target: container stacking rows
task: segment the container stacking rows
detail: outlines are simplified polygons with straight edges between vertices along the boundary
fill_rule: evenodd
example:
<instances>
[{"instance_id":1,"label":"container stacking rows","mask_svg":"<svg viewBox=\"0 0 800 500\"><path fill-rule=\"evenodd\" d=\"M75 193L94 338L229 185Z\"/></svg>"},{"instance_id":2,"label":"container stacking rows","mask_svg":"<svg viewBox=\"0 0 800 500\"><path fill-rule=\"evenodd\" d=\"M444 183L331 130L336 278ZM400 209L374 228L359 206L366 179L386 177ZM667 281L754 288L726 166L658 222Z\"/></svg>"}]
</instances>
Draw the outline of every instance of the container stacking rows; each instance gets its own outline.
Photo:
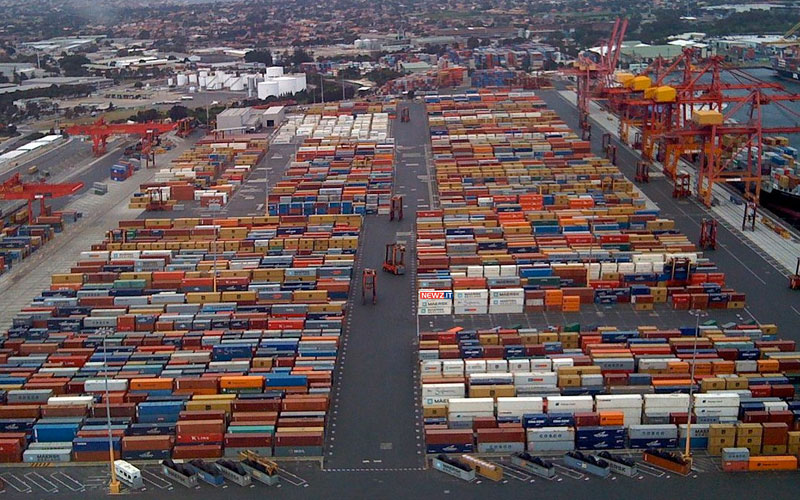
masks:
<instances>
[{"instance_id":1,"label":"container stacking rows","mask_svg":"<svg viewBox=\"0 0 800 500\"><path fill-rule=\"evenodd\" d=\"M18 224L12 223L4 226L0 219L0 275L8 271L14 266L30 256L43 246L54 238L56 234L65 230L67 224L76 222L82 214L72 211L59 211L51 213L42 214L31 224ZM23 220L27 218L27 214L24 210L17 213Z\"/></svg>"},{"instance_id":2,"label":"container stacking rows","mask_svg":"<svg viewBox=\"0 0 800 500\"><path fill-rule=\"evenodd\" d=\"M636 310L652 310L655 304L669 302L674 309L743 309L746 297L725 286L725 275L675 228L674 221L660 217L658 210L649 207L621 172L607 160L592 155L589 143L581 140L532 92L478 93L472 99L437 96L426 96L440 209L417 211L417 286L422 291L451 291L451 296L419 300L421 315L514 313L552 311L577 312L587 304L631 303Z\"/></svg>"},{"instance_id":3,"label":"container stacking rows","mask_svg":"<svg viewBox=\"0 0 800 500\"><path fill-rule=\"evenodd\" d=\"M203 208L212 205L224 206L229 200L235 189L239 187L263 158L268 149L268 137L263 134L249 134L222 139L206 138L201 140L191 149L182 153L179 157L173 160L168 168L159 169L152 182L141 185L139 192L135 193L129 204L130 208L146 209L148 204L153 198L164 202L164 206L169 208L180 202L198 201ZM157 195L153 195L153 191L158 191Z\"/></svg>"},{"instance_id":4,"label":"container stacking rows","mask_svg":"<svg viewBox=\"0 0 800 500\"><path fill-rule=\"evenodd\" d=\"M439 332L423 332L420 337L421 393L428 453L481 451L494 453L645 448L683 448L688 438L691 447L719 457L725 448L746 447L748 456L800 454L800 401L795 401L795 388L800 379L800 357L794 341L779 340L773 325L707 325L696 331L694 327L662 330L649 326L626 332L609 326L582 332L575 324L568 330L499 329L470 331L457 328ZM687 424L691 413L691 429Z\"/></svg>"},{"instance_id":5,"label":"container stacking rows","mask_svg":"<svg viewBox=\"0 0 800 500\"><path fill-rule=\"evenodd\" d=\"M268 211L270 215L351 214L388 214L391 197L395 151L394 140L388 137L388 113L371 113L327 115L309 114L297 119L300 125L290 123L284 126L305 138L298 148L294 159L281 181L277 183L268 196ZM379 103L376 108L383 109Z\"/></svg>"},{"instance_id":6,"label":"container stacking rows","mask_svg":"<svg viewBox=\"0 0 800 500\"><path fill-rule=\"evenodd\" d=\"M321 456L331 385L362 219L358 214L210 219L147 219L124 221L65 273L53 275L52 285L16 316L0 351L0 460L11 462L97 461L108 458L105 412L106 374L115 454L127 460L235 456L246 447L266 456Z\"/></svg>"}]
</instances>

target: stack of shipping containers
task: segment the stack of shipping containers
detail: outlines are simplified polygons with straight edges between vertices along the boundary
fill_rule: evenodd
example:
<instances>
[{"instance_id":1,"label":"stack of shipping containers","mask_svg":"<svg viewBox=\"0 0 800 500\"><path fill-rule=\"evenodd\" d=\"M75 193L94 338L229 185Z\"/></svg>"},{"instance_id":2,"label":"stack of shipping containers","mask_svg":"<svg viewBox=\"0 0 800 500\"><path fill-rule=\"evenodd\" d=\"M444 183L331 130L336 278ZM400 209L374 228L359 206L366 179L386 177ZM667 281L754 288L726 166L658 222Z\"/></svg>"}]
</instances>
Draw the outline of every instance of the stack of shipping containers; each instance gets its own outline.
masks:
<instances>
[{"instance_id":1,"label":"stack of shipping containers","mask_svg":"<svg viewBox=\"0 0 800 500\"><path fill-rule=\"evenodd\" d=\"M338 115L349 117L346 137L336 128L312 128L311 141L302 147L286 177L277 184L296 188L273 199L278 214L258 217L153 219L126 220L83 254L75 265L52 277L52 285L16 316L0 351L0 387L4 390L0 407L0 460L8 462L100 461L108 457L104 398L105 374L109 381L114 456L130 460L235 456L244 449L279 457L321 456L333 374L364 213L380 211L391 188L394 146L388 136L388 118L379 105L314 107L309 123L338 122ZM242 149L234 138L224 147L207 140L175 162L202 165L187 182L167 180L158 187L171 188L176 181L195 187L210 186L214 179L236 180L233 168L256 165L267 146L248 141ZM350 199L351 211L340 209ZM290 197L286 213L283 196Z\"/></svg>"},{"instance_id":2,"label":"stack of shipping containers","mask_svg":"<svg viewBox=\"0 0 800 500\"><path fill-rule=\"evenodd\" d=\"M557 312L574 313L583 308L614 305L645 312L662 306L679 310L744 308L745 296L725 286L725 275L655 209L651 209L613 164L590 153L590 144L579 139L537 96L528 92L485 91L455 96L426 96L440 209L417 212L417 283L420 314L439 315L471 315ZM800 403L794 401L794 383L800 375L800 358L793 341L780 341L773 325L707 323L698 327L671 329L643 326L632 329L596 327L582 331L578 323L551 330L491 328L498 323L486 322L486 329L420 332L421 391L428 453L596 450L631 448L675 448L687 444L716 456L733 447L746 448L750 456L787 457L749 464L749 470L795 467L800 435ZM686 426L691 407L693 426ZM695 341L700 353L694 360Z\"/></svg>"}]
</instances>

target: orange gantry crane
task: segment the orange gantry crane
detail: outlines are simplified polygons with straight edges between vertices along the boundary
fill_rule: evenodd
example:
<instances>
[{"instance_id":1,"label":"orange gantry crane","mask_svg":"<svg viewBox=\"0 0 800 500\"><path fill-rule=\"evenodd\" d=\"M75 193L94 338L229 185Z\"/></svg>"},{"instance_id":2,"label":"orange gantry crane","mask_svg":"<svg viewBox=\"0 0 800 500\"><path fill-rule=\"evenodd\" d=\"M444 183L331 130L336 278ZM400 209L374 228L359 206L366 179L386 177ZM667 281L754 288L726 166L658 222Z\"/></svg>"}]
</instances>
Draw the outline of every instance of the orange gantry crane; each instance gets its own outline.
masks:
<instances>
[{"instance_id":1,"label":"orange gantry crane","mask_svg":"<svg viewBox=\"0 0 800 500\"><path fill-rule=\"evenodd\" d=\"M49 198L58 198L71 195L77 193L85 184L81 182L56 184L34 183L23 183L18 172L0 185L0 200L27 200L27 215L29 224L33 224L33 202L38 199L40 203L40 214L44 215L47 210L45 204L45 200Z\"/></svg>"},{"instance_id":2,"label":"orange gantry crane","mask_svg":"<svg viewBox=\"0 0 800 500\"><path fill-rule=\"evenodd\" d=\"M161 123L157 122L135 123L109 124L101 116L95 123L88 125L74 125L67 127L66 132L71 135L82 135L91 137L93 144L93 151L96 156L101 156L106 153L107 139L113 135L137 135L141 137L142 145L142 154L149 159L152 146L158 136L171 130L176 127L176 123Z\"/></svg>"}]
</instances>

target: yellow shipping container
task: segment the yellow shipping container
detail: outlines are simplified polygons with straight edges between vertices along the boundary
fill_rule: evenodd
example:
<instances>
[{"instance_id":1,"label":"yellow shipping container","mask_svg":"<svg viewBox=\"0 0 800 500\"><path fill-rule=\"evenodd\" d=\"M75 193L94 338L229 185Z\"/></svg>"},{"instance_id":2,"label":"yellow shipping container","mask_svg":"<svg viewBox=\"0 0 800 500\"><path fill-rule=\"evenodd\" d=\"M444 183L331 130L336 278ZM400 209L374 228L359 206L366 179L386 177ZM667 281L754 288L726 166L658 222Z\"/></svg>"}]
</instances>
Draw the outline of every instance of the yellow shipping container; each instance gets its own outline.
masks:
<instances>
[{"instance_id":1,"label":"yellow shipping container","mask_svg":"<svg viewBox=\"0 0 800 500\"><path fill-rule=\"evenodd\" d=\"M692 114L692 119L695 124L702 126L723 125L723 115L719 111L713 110L694 110Z\"/></svg>"}]
</instances>

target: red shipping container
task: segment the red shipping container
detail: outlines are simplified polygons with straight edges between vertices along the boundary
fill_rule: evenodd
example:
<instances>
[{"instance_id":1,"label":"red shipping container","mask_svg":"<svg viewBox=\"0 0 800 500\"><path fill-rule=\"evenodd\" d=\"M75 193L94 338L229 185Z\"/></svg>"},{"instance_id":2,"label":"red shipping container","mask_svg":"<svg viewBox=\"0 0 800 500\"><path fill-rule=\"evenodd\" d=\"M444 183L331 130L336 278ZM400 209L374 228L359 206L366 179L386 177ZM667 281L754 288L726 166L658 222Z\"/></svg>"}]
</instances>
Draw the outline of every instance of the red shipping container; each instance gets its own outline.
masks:
<instances>
[{"instance_id":1,"label":"red shipping container","mask_svg":"<svg viewBox=\"0 0 800 500\"><path fill-rule=\"evenodd\" d=\"M525 431L520 427L513 429L515 428L480 429L477 430L477 443L483 443L510 442L525 442Z\"/></svg>"},{"instance_id":2,"label":"red shipping container","mask_svg":"<svg viewBox=\"0 0 800 500\"><path fill-rule=\"evenodd\" d=\"M275 446L322 446L323 442L323 432L283 432L279 429L275 436Z\"/></svg>"},{"instance_id":3,"label":"red shipping container","mask_svg":"<svg viewBox=\"0 0 800 500\"><path fill-rule=\"evenodd\" d=\"M122 447L123 451L144 451L155 450L172 449L174 439L173 436L125 436L122 440Z\"/></svg>"},{"instance_id":4,"label":"red shipping container","mask_svg":"<svg viewBox=\"0 0 800 500\"><path fill-rule=\"evenodd\" d=\"M272 446L273 438L271 434L267 433L254 433L250 434L244 433L230 433L224 435L224 443L225 447L268 447Z\"/></svg>"},{"instance_id":5,"label":"red shipping container","mask_svg":"<svg viewBox=\"0 0 800 500\"><path fill-rule=\"evenodd\" d=\"M180 459L205 458L218 458L222 457L222 445L184 445L182 446L176 446L173 450L173 458Z\"/></svg>"},{"instance_id":6,"label":"red shipping container","mask_svg":"<svg viewBox=\"0 0 800 500\"><path fill-rule=\"evenodd\" d=\"M222 433L179 433L177 435L176 444L214 443L221 443L224 437Z\"/></svg>"}]
</instances>

